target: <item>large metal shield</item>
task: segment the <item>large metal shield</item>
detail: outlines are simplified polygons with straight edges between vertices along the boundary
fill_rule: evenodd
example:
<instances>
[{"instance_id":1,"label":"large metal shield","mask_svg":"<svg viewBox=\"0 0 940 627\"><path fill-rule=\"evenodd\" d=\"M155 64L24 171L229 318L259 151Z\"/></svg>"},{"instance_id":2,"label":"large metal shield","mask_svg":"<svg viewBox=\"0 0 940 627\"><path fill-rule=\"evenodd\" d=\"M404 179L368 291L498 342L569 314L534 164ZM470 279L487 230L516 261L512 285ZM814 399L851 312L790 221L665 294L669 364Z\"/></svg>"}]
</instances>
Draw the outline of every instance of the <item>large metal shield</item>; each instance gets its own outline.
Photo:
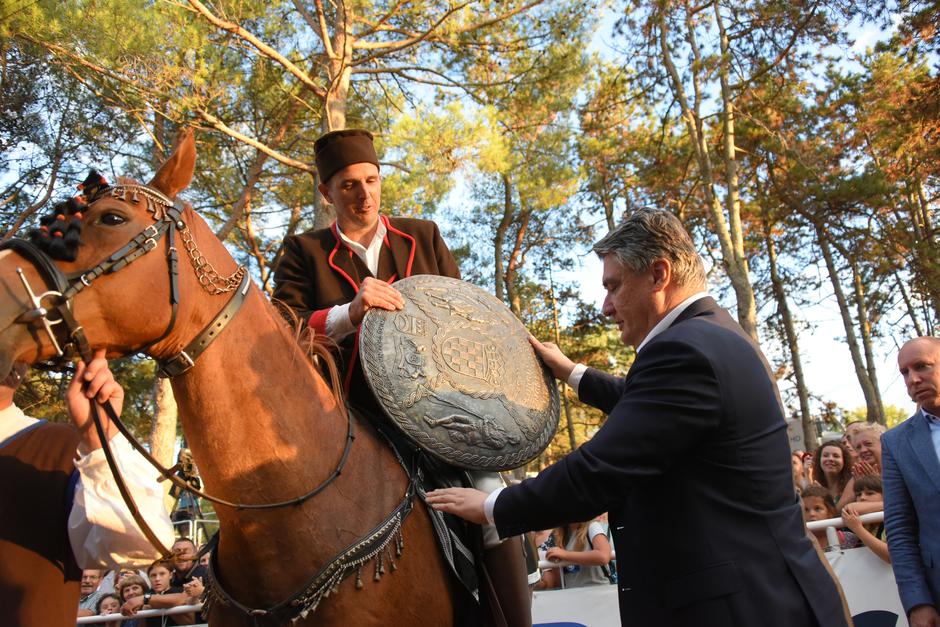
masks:
<instances>
[{"instance_id":1,"label":"large metal shield","mask_svg":"<svg viewBox=\"0 0 940 627\"><path fill-rule=\"evenodd\" d=\"M423 449L451 465L472 469L503 470L519 467L537 456L546 447L555 432L559 418L558 392L553 379L528 343L526 329L499 300L474 285L451 278L428 275L418 275L394 283L406 302L402 311L368 310L360 330L360 357L365 375L377 398L395 423Z\"/></svg>"}]
</instances>

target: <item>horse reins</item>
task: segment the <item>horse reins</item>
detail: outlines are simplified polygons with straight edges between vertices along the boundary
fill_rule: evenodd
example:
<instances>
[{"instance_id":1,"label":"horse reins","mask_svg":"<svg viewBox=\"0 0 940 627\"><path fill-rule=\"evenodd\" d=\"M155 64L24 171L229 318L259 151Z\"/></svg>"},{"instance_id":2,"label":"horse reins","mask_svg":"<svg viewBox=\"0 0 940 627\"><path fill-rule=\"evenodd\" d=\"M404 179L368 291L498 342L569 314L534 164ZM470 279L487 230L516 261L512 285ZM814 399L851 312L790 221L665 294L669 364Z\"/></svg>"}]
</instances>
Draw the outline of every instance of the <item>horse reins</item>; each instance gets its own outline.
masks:
<instances>
[{"instance_id":1,"label":"horse reins","mask_svg":"<svg viewBox=\"0 0 940 627\"><path fill-rule=\"evenodd\" d=\"M127 202L127 194L136 202L142 197L157 223L149 225L113 254L89 270L67 277L45 251L27 240L11 239L0 243L0 250L12 250L33 264L49 290L36 295L20 267L17 272L32 306L17 318L18 322L41 325L56 351L55 359L40 365L50 370L65 371L71 358L78 356L88 364L94 356L83 328L74 317L71 304L75 296L104 274L113 274L156 248L164 234L168 239L167 262L170 291L171 316L167 327L159 337L132 352L145 352L170 335L175 325L179 306L178 255L175 245L175 235L178 230L200 285L212 295L233 292L224 307L182 351L167 359L158 361L160 376L172 378L189 371L197 359L235 316L245 301L251 282L244 266L239 266L230 277L221 277L199 251L178 207L164 194L147 186L127 184L104 188L90 200L89 206L106 194ZM394 540L396 555L400 555L404 546L402 526L411 509L421 472L410 472L396 451L396 456L409 477L409 485L399 505L367 535L341 550L312 576L303 587L283 601L266 608L248 608L225 591L215 573L214 555L210 557L210 581L206 589L208 598L236 608L255 620L289 611L304 616L315 610L322 600L338 589L339 583L356 571L356 588L361 588L362 567L368 560L377 559L375 581L385 572L383 558L395 569L389 546ZM215 497L192 486L154 458L121 421L109 401L101 405L109 419L136 450L166 479L178 487L211 502L240 510L278 508L301 504L321 492L340 475L349 457L355 436L353 414L341 404L348 425L343 452L337 465L327 478L305 494L284 501L256 504L238 503ZM90 411L105 457L121 495L138 526L153 546L166 556L171 554L140 514L117 464L95 399L89 399ZM66 341L60 345L54 327L61 324L66 331ZM42 304L49 300L49 309Z\"/></svg>"},{"instance_id":2,"label":"horse reins","mask_svg":"<svg viewBox=\"0 0 940 627\"><path fill-rule=\"evenodd\" d=\"M84 330L72 314L71 299L102 275L117 272L154 249L165 234L169 238L167 261L170 287L171 319L165 331L156 339L132 352L146 351L170 334L175 325L179 302L178 273L178 256L174 243L174 232L180 232L200 284L209 292L215 294L233 292L225 306L183 350L168 359L158 361L160 376L175 377L190 370L197 359L235 316L244 302L251 285L250 278L242 265L229 277L219 277L198 250L179 209L170 199L158 191L141 185L121 185L107 188L93 199L92 203L107 194L126 202L129 193L134 201L143 197L157 222L146 227L126 244L94 267L74 275L71 281L58 267L49 255L34 244L24 239L10 239L0 243L0 250L10 250L25 258L36 268L49 290L36 295L21 268L16 269L32 306L16 320L28 324L40 323L56 351L56 357L40 366L50 370L66 371L70 359L78 356L88 364L94 358ZM211 502L239 509L265 509L298 505L319 493L340 475L349 456L354 438L354 425L351 415L346 411L348 426L344 449L337 467L323 482L303 495L283 501L257 504L238 503L215 497L197 489L165 467L149 453L120 419L108 402L103 407L110 420L131 444L163 477L179 487ZM94 399L90 399L91 411L104 453L119 489L135 520L150 542L165 555L169 553L140 515L116 464ZM66 329L66 341L60 344L54 328L61 324ZM48 299L49 307L42 305Z\"/></svg>"}]
</instances>

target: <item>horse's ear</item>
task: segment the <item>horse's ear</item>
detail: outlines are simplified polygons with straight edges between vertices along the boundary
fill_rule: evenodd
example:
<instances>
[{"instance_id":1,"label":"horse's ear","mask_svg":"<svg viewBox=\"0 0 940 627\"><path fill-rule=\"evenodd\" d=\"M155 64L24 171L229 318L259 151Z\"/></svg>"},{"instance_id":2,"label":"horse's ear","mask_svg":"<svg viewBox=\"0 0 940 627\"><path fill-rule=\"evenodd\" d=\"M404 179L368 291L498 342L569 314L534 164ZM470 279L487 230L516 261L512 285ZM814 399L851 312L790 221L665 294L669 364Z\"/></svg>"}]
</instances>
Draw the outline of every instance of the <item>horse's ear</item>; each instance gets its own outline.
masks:
<instances>
[{"instance_id":1,"label":"horse's ear","mask_svg":"<svg viewBox=\"0 0 940 627\"><path fill-rule=\"evenodd\" d=\"M170 198L174 198L177 194L188 186L192 180L195 166L196 151L195 147L194 132L190 127L181 131L177 138L175 147L169 158L159 169L148 185L162 192Z\"/></svg>"}]
</instances>

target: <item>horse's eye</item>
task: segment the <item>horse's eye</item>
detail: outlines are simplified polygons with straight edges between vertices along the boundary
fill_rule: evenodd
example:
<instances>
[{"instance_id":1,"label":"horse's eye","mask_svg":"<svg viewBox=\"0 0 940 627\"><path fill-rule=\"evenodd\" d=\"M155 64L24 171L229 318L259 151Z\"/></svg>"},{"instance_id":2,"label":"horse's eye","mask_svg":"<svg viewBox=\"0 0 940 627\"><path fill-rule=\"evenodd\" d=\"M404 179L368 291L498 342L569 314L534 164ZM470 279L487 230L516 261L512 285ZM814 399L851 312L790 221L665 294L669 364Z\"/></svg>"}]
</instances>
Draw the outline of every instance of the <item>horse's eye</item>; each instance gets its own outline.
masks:
<instances>
[{"instance_id":1,"label":"horse's eye","mask_svg":"<svg viewBox=\"0 0 940 627\"><path fill-rule=\"evenodd\" d=\"M101 216L100 221L103 224L109 226L118 226L125 223L127 220L122 216L118 214L114 213L106 213Z\"/></svg>"}]
</instances>

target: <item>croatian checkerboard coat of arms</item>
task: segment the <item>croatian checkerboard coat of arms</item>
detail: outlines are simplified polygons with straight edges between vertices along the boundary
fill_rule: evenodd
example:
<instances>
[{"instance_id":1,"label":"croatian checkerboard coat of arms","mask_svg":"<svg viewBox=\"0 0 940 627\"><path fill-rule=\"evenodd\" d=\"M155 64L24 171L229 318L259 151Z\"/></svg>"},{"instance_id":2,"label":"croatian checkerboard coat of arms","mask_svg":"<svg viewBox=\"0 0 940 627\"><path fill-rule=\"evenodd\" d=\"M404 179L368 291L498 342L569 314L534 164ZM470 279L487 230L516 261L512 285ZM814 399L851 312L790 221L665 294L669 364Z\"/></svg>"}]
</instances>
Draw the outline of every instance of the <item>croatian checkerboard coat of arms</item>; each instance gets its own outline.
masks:
<instances>
[{"instance_id":1,"label":"croatian checkerboard coat of arms","mask_svg":"<svg viewBox=\"0 0 940 627\"><path fill-rule=\"evenodd\" d=\"M451 465L480 470L504 470L519 467L537 456L551 440L559 421L559 397L554 381L529 344L527 330L499 300L474 285L448 277L417 275L394 283L406 302L402 311L368 310L360 330L360 356L365 376L381 405L400 429L425 450Z\"/></svg>"}]
</instances>

